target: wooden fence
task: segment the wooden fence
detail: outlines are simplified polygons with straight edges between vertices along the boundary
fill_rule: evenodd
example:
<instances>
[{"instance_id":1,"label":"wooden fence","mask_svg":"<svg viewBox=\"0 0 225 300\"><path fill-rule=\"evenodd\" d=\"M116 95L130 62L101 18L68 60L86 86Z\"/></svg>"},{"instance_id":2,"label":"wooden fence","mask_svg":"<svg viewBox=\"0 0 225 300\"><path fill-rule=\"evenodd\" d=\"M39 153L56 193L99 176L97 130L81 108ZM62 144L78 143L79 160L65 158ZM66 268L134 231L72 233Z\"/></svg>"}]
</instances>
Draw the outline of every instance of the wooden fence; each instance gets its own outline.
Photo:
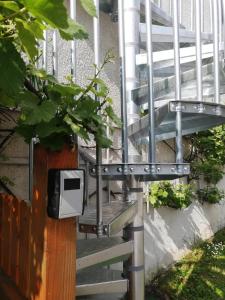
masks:
<instances>
[{"instance_id":1,"label":"wooden fence","mask_svg":"<svg viewBox=\"0 0 225 300\"><path fill-rule=\"evenodd\" d=\"M17 287L19 292L27 299L36 300L75 300L75 276L76 272L75 268L76 254L76 225L75 218L71 218L63 220L55 220L48 218L46 213L47 199L47 183L48 169L53 168L72 168L76 167L76 153L72 152L69 148L65 148L63 152L50 153L40 147L35 148L34 163L34 189L32 205L8 195L0 194L0 268L14 283Z\"/></svg>"}]
</instances>

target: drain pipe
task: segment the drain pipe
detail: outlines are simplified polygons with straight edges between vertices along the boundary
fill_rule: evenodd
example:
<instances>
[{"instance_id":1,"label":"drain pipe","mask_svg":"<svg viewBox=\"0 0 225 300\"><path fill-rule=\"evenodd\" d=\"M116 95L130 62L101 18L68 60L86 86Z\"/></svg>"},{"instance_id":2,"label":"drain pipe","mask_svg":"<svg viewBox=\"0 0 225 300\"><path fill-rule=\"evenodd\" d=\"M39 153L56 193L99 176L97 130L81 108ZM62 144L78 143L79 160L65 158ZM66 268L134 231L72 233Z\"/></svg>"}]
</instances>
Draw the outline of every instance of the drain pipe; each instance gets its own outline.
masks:
<instances>
[{"instance_id":1,"label":"drain pipe","mask_svg":"<svg viewBox=\"0 0 225 300\"><path fill-rule=\"evenodd\" d=\"M140 0L119 0L119 22L120 44L120 50L123 60L122 81L124 89L122 101L126 101L123 113L127 111L127 115L123 121L128 122L124 126L129 125L139 119L138 108L136 104L132 100L131 91L138 86L139 81L136 71L136 56L139 52L139 34L140 12ZM134 300L144 300L144 237L143 214L143 190L142 185L131 176L127 186L128 186L128 201L137 201L137 213L133 221L133 223L124 230L126 238L127 237L133 238L134 244L134 250L128 270L130 277L130 288L129 299ZM141 158L134 141L127 138L127 127L125 127L123 136L128 140L124 140L125 150L122 157L130 163L139 163ZM125 148L127 144L129 148ZM126 156L128 153L128 159Z\"/></svg>"},{"instance_id":2,"label":"drain pipe","mask_svg":"<svg viewBox=\"0 0 225 300\"><path fill-rule=\"evenodd\" d=\"M97 231L97 236L102 238L103 234L103 218L102 207L103 203L102 194L102 179L101 175L102 155L102 151L101 147L98 146L100 145L96 145L96 176L97 174L96 181L96 190L97 198L96 209ZM99 69L100 65L100 30L99 9L99 0L94 0L94 2L96 9L96 18L95 16L93 20L94 34L94 58L95 64Z\"/></svg>"}]
</instances>

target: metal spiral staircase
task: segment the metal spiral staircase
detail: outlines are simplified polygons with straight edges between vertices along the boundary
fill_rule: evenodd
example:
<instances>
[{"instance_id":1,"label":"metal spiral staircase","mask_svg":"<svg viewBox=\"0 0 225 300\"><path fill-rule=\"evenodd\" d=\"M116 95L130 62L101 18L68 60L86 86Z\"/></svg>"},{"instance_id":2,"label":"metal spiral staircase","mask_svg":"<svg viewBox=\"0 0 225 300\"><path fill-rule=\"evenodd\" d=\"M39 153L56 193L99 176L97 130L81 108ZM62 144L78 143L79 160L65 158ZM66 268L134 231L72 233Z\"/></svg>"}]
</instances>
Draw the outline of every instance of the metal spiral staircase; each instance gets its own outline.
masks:
<instances>
[{"instance_id":1,"label":"metal spiral staircase","mask_svg":"<svg viewBox=\"0 0 225 300\"><path fill-rule=\"evenodd\" d=\"M224 10L223 1L217 0L209 0L208 16L202 5L202 0L189 1L191 24L187 29L182 23L182 18L179 14L179 6L183 1L174 0L168 1L170 5L170 15L149 0L142 1L130 0L118 0L118 7L115 1L95 1L96 6L106 13L111 14L113 21L117 21L117 11L120 44L121 78L121 111L123 123L122 134L122 162L118 164L103 163L101 156L101 149L97 149L97 163L82 149L80 155L90 168L90 176L97 178L97 203L90 204L85 208L84 215L79 218L79 230L83 233L97 235L97 238L78 240L77 257L77 291L78 299L121 299L144 300L143 194L142 182L157 180L168 180L188 175L190 170L189 165L183 162L183 151L182 136L204 130L225 123L225 107L222 102L225 91L224 57ZM174 138L176 142L176 161L172 163L160 163L157 158L156 151L157 142ZM103 201L102 196L103 183L113 181L123 181L123 198L118 200ZM99 64L99 19L95 18L94 22L95 50L96 63ZM148 162L143 160L138 150L141 145L148 145ZM124 272L113 270L108 266L124 261ZM210 32L205 32L203 15L209 21ZM145 110L145 116L140 117L139 113L140 109ZM117 235L123 231L123 238Z\"/></svg>"}]
</instances>

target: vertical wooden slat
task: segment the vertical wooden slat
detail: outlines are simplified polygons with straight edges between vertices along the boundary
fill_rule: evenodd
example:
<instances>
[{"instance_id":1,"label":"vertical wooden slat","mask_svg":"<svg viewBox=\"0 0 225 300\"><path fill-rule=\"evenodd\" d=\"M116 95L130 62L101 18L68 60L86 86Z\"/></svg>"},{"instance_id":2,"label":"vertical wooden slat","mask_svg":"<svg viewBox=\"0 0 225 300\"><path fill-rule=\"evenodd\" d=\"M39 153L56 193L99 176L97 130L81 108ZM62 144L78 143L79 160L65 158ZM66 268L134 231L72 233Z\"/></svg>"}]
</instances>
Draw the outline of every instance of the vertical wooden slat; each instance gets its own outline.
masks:
<instances>
[{"instance_id":1,"label":"vertical wooden slat","mask_svg":"<svg viewBox=\"0 0 225 300\"><path fill-rule=\"evenodd\" d=\"M0 266L1 268L2 254L2 232L3 228L2 227L3 211L3 203L4 201L2 195L0 195Z\"/></svg>"},{"instance_id":2,"label":"vertical wooden slat","mask_svg":"<svg viewBox=\"0 0 225 300\"><path fill-rule=\"evenodd\" d=\"M12 201L11 211L12 221L12 235L11 244L12 252L10 264L11 272L11 277L13 281L17 284L19 283L19 249L20 229L20 201L17 199L15 197Z\"/></svg>"},{"instance_id":3,"label":"vertical wooden slat","mask_svg":"<svg viewBox=\"0 0 225 300\"><path fill-rule=\"evenodd\" d=\"M2 245L1 249L2 254L1 261L1 266L4 272L8 275L10 275L10 264L12 249L10 243L11 245L12 233L12 211L11 209L13 197L9 196L7 196L3 202L2 219Z\"/></svg>"},{"instance_id":4,"label":"vertical wooden slat","mask_svg":"<svg viewBox=\"0 0 225 300\"><path fill-rule=\"evenodd\" d=\"M20 231L19 252L19 259L18 263L19 267L19 280L18 284L20 291L24 294L22 295L28 296L30 288L30 270L29 266L30 254L30 240L31 222L31 218L30 207L23 201L22 200L20 207L21 214L20 215Z\"/></svg>"}]
</instances>

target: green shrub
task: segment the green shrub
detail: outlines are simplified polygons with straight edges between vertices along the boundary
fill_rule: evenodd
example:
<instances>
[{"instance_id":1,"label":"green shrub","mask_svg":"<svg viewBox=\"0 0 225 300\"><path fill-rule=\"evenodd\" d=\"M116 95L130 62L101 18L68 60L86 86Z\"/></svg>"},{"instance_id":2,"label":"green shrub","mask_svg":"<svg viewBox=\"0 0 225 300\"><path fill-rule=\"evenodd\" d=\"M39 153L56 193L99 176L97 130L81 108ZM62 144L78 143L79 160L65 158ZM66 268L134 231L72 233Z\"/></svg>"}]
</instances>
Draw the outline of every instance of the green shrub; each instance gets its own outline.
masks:
<instances>
[{"instance_id":1,"label":"green shrub","mask_svg":"<svg viewBox=\"0 0 225 300\"><path fill-rule=\"evenodd\" d=\"M197 193L199 201L203 203L203 202L207 202L213 204L218 203L223 199L225 195L223 191L220 190L216 187L205 187L205 188L198 190Z\"/></svg>"},{"instance_id":2,"label":"green shrub","mask_svg":"<svg viewBox=\"0 0 225 300\"><path fill-rule=\"evenodd\" d=\"M193 193L190 185L188 184L173 184L168 181L162 181L162 182L150 184L150 188L148 200L152 205L155 209L162 206L166 206L177 209L185 208L189 206L192 202Z\"/></svg>"}]
</instances>

